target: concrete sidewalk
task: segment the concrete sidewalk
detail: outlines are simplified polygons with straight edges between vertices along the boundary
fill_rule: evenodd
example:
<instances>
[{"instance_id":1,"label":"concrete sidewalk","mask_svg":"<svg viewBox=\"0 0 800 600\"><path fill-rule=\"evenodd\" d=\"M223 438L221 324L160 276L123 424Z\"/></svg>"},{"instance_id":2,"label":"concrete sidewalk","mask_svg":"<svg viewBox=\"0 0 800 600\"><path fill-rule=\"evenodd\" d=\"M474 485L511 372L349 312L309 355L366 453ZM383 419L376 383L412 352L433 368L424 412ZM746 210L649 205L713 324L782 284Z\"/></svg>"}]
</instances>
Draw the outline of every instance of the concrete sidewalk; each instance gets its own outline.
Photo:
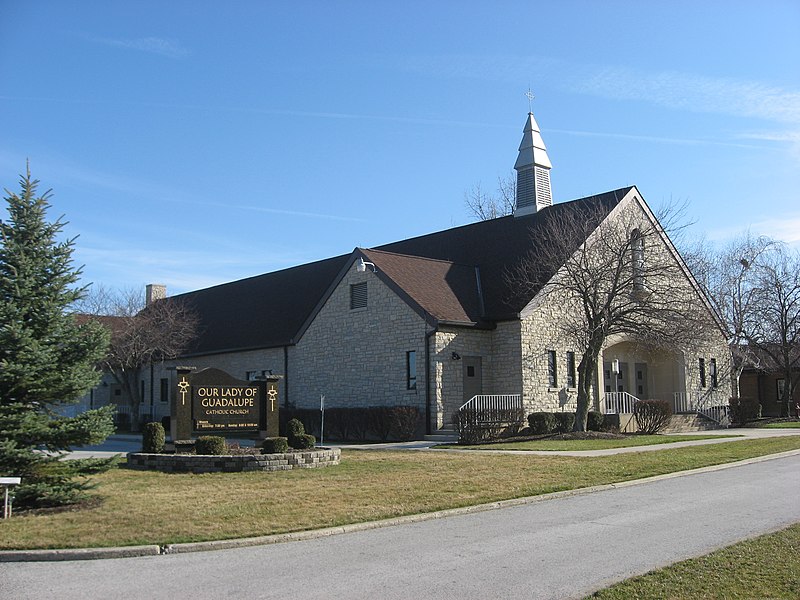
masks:
<instances>
[{"instance_id":1,"label":"concrete sidewalk","mask_svg":"<svg viewBox=\"0 0 800 600\"><path fill-rule=\"evenodd\" d=\"M476 452L557 456L590 457L639 452L648 452L750 439L758 439L796 435L800 435L800 428L775 429L731 428L729 429L683 433L675 435L720 436L739 436L737 437L723 437L719 439L705 439L653 445L599 450L571 451L497 450L493 450L489 444L479 450L458 448L446 449L438 449L439 442L421 441L374 443L326 443L325 446L346 449L373 450L392 450L452 452ZM141 434L122 434L111 436L101 445L82 447L71 452L66 456L70 459L89 458L105 458L141 451ZM243 446L253 445L253 440L239 440Z\"/></svg>"}]
</instances>

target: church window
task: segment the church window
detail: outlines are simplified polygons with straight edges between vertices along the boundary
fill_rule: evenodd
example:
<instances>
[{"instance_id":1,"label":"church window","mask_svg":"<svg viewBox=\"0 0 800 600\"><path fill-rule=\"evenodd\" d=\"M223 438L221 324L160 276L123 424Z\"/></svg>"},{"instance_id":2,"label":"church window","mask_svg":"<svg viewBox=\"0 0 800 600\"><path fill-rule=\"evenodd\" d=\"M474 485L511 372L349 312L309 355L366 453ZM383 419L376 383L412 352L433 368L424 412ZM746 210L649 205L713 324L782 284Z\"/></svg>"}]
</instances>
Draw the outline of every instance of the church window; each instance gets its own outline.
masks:
<instances>
[{"instance_id":1,"label":"church window","mask_svg":"<svg viewBox=\"0 0 800 600\"><path fill-rule=\"evenodd\" d=\"M700 384L701 388L706 388L706 367L704 358L699 358L698 363L699 361L699 370Z\"/></svg>"},{"instance_id":2,"label":"church window","mask_svg":"<svg viewBox=\"0 0 800 600\"><path fill-rule=\"evenodd\" d=\"M634 229L631 235L632 270L634 291L641 291L645 289L644 282L644 240L639 229Z\"/></svg>"},{"instance_id":3,"label":"church window","mask_svg":"<svg viewBox=\"0 0 800 600\"><path fill-rule=\"evenodd\" d=\"M548 350L547 352L548 364L547 362L548 370L548 385L551 389L557 387L557 373L556 354L556 350Z\"/></svg>"},{"instance_id":4,"label":"church window","mask_svg":"<svg viewBox=\"0 0 800 600\"><path fill-rule=\"evenodd\" d=\"M566 352L566 365L567 369L566 380L566 384L568 388L576 388L576 372L575 353L570 351Z\"/></svg>"}]
</instances>

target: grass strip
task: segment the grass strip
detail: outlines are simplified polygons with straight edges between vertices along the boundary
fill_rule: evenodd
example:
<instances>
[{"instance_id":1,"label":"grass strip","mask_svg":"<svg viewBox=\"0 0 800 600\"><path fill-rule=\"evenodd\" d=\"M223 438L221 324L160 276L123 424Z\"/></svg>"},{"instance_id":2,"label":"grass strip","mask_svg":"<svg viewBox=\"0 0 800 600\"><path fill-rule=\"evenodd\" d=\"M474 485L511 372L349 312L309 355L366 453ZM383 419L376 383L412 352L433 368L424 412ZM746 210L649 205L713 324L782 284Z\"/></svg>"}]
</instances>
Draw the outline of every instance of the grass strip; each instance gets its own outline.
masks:
<instances>
[{"instance_id":1,"label":"grass strip","mask_svg":"<svg viewBox=\"0 0 800 600\"><path fill-rule=\"evenodd\" d=\"M273 473L203 474L168 474L117 469L94 477L100 502L88 509L48 513L20 514L0 523L0 549L66 548L161 544L249 537L356 523L630 480L786 451L800 448L800 436L789 436L593 458L444 452L343 450L341 466Z\"/></svg>"},{"instance_id":2,"label":"grass strip","mask_svg":"<svg viewBox=\"0 0 800 600\"><path fill-rule=\"evenodd\" d=\"M800 599L800 522L784 530L735 544L699 558L687 560L625 581L595 593L589 597L603 600L654 599L686 600L700 598L712 600L749 600L754 598L791 599Z\"/></svg>"},{"instance_id":3,"label":"grass strip","mask_svg":"<svg viewBox=\"0 0 800 600\"><path fill-rule=\"evenodd\" d=\"M603 439L569 440L545 439L517 442L470 445L451 444L437 446L437 448L487 450L570 451L600 450L653 445L709 439L730 438L742 437L735 435L634 435L620 439Z\"/></svg>"},{"instance_id":4,"label":"grass strip","mask_svg":"<svg viewBox=\"0 0 800 600\"><path fill-rule=\"evenodd\" d=\"M771 423L764 425L763 428L772 429L800 428L800 421L786 421L788 422Z\"/></svg>"}]
</instances>

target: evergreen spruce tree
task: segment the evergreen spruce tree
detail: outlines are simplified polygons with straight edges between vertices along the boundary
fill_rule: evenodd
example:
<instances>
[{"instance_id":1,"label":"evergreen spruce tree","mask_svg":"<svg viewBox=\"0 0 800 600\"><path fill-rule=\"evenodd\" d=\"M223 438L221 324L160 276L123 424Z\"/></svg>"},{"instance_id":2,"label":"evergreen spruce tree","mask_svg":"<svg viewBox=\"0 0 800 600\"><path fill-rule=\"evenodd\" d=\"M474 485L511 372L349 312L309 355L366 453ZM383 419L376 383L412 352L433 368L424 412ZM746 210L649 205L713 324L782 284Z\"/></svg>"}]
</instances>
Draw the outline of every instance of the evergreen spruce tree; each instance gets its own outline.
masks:
<instances>
[{"instance_id":1,"label":"evergreen spruce tree","mask_svg":"<svg viewBox=\"0 0 800 600\"><path fill-rule=\"evenodd\" d=\"M73 446L100 442L113 432L111 408L89 411L74 418L61 417L55 410L59 406L76 401L98 382L100 374L96 366L103 357L108 343L108 333L96 322L80 323L68 309L84 292L77 284L81 273L71 264L74 240L58 241L64 225L61 218L50 224L46 221L50 192L36 198L37 183L28 170L20 180L21 195L6 191L8 220L0 221L0 476L21 476L22 483L15 492L15 507L40 507L73 503L83 498L89 486L85 476L110 467L114 461L102 460L64 461L59 457Z\"/></svg>"}]
</instances>

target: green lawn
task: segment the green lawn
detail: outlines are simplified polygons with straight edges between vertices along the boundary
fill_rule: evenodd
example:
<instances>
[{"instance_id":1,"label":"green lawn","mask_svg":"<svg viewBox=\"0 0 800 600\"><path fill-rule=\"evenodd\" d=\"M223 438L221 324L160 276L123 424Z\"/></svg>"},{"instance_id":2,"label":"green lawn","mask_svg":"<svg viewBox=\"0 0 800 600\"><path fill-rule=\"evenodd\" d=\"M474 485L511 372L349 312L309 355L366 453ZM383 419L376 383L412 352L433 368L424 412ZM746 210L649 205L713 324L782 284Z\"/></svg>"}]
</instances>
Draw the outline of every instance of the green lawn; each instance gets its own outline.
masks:
<instances>
[{"instance_id":1,"label":"green lawn","mask_svg":"<svg viewBox=\"0 0 800 600\"><path fill-rule=\"evenodd\" d=\"M267 473L168 474L118 469L94 477L98 502L87 509L33 514L15 513L14 518L0 522L0 549L96 547L147 544L163 544L257 536L362 522L618 482L728 462L800 448L800 436L788 436L602 457L578 457L492 454L480 452L442 452L343 450L341 465L327 468Z\"/></svg>"},{"instance_id":2,"label":"green lawn","mask_svg":"<svg viewBox=\"0 0 800 600\"><path fill-rule=\"evenodd\" d=\"M589 598L598 598L602 600L657 599L687 600L691 599L748 600L756 598L783 599L800 599L800 522L782 531L739 543L699 558L685 561L626 581L595 593Z\"/></svg>"},{"instance_id":3,"label":"green lawn","mask_svg":"<svg viewBox=\"0 0 800 600\"><path fill-rule=\"evenodd\" d=\"M560 440L554 439L544 439L518 442L485 444L470 446L456 444L437 446L437 448L488 450L518 450L541 451L567 451L598 450L641 446L710 439L743 437L734 435L632 435L623 439Z\"/></svg>"},{"instance_id":4,"label":"green lawn","mask_svg":"<svg viewBox=\"0 0 800 600\"><path fill-rule=\"evenodd\" d=\"M800 420L795 421L791 421L775 423L770 423L763 426L763 428L777 429L792 428L800 428Z\"/></svg>"}]
</instances>

